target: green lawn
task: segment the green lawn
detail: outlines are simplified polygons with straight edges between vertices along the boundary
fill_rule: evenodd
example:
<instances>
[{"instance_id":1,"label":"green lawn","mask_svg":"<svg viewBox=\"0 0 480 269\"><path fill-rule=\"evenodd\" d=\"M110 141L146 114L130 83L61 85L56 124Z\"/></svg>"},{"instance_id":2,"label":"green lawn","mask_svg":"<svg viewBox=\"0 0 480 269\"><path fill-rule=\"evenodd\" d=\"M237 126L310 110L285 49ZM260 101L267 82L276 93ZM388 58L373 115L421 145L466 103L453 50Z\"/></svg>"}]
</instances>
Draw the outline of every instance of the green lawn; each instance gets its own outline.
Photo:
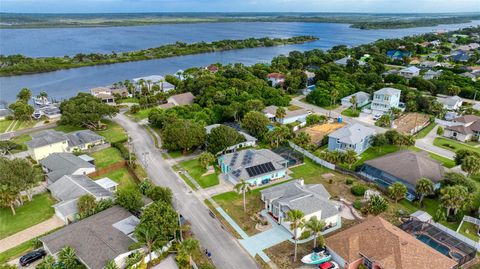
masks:
<instances>
[{"instance_id":1,"label":"green lawn","mask_svg":"<svg viewBox=\"0 0 480 269\"><path fill-rule=\"evenodd\" d=\"M28 134L22 134L10 140L13 142L21 146L21 148L14 150L12 150L12 153L15 153L27 150L26 142L31 140L32 139L30 135Z\"/></svg>"},{"instance_id":2,"label":"green lawn","mask_svg":"<svg viewBox=\"0 0 480 269\"><path fill-rule=\"evenodd\" d=\"M55 203L49 194L45 193L33 197L32 201L26 201L23 206L16 208L16 215L12 215L10 208L0 208L0 239L4 238L25 229L44 221L50 218L54 214L54 210L51 206Z\"/></svg>"},{"instance_id":3,"label":"green lawn","mask_svg":"<svg viewBox=\"0 0 480 269\"><path fill-rule=\"evenodd\" d=\"M289 111L293 111L301 109L301 107L294 105L291 105L287 106L287 108Z\"/></svg>"},{"instance_id":4,"label":"green lawn","mask_svg":"<svg viewBox=\"0 0 480 269\"><path fill-rule=\"evenodd\" d=\"M104 168L121 161L123 160L118 149L111 147L89 154L91 157L95 159L95 164L98 170L99 169Z\"/></svg>"},{"instance_id":5,"label":"green lawn","mask_svg":"<svg viewBox=\"0 0 480 269\"><path fill-rule=\"evenodd\" d=\"M138 121L148 118L150 111L154 109L156 107L153 107L149 108L143 109L138 112L134 114L129 114L131 115Z\"/></svg>"},{"instance_id":6,"label":"green lawn","mask_svg":"<svg viewBox=\"0 0 480 269\"><path fill-rule=\"evenodd\" d=\"M385 155L391 153L395 152L401 149L399 146L391 145L387 145L383 146L379 146L373 147L373 146L369 148L361 154L360 153L359 158L357 162L353 165L352 166L352 170L354 170L365 162Z\"/></svg>"},{"instance_id":7,"label":"green lawn","mask_svg":"<svg viewBox=\"0 0 480 269\"><path fill-rule=\"evenodd\" d=\"M460 142L451 139L436 137L434 141L434 145L451 151L456 152L457 150L464 149L475 151L475 152L480 153L480 148L476 148Z\"/></svg>"},{"instance_id":8,"label":"green lawn","mask_svg":"<svg viewBox=\"0 0 480 269\"><path fill-rule=\"evenodd\" d=\"M14 247L7 250L1 253L0 254L0 265L14 259L19 257L36 248L37 247L35 244L36 240L32 239Z\"/></svg>"},{"instance_id":9,"label":"green lawn","mask_svg":"<svg viewBox=\"0 0 480 269\"><path fill-rule=\"evenodd\" d=\"M349 117L359 117L360 113L360 110L356 109L354 113L351 108L348 108L344 110L340 113L343 115Z\"/></svg>"},{"instance_id":10,"label":"green lawn","mask_svg":"<svg viewBox=\"0 0 480 269\"><path fill-rule=\"evenodd\" d=\"M205 188L213 186L219 184L219 176L220 172L218 168L216 166L215 169L215 173L206 176L202 176L207 170L202 167L201 166L198 160L199 159L191 159L193 160L188 160L180 162L179 165L189 173L198 183L202 188Z\"/></svg>"},{"instance_id":11,"label":"green lawn","mask_svg":"<svg viewBox=\"0 0 480 269\"><path fill-rule=\"evenodd\" d=\"M10 125L13 121L14 120L1 120L0 123L0 133L2 133L6 131L6 130Z\"/></svg>"},{"instance_id":12,"label":"green lawn","mask_svg":"<svg viewBox=\"0 0 480 269\"><path fill-rule=\"evenodd\" d=\"M467 222L464 222L460 228L459 232L465 236L475 241L475 242L479 242L480 238L477 233L479 229L475 224Z\"/></svg>"},{"instance_id":13,"label":"green lawn","mask_svg":"<svg viewBox=\"0 0 480 269\"><path fill-rule=\"evenodd\" d=\"M69 125L59 125L55 127L54 130L63 132L67 133L82 130L86 129L81 127Z\"/></svg>"},{"instance_id":14,"label":"green lawn","mask_svg":"<svg viewBox=\"0 0 480 269\"><path fill-rule=\"evenodd\" d=\"M130 98L118 99L114 101L118 104L127 103L139 103L139 99L138 98L134 98L132 97Z\"/></svg>"},{"instance_id":15,"label":"green lawn","mask_svg":"<svg viewBox=\"0 0 480 269\"><path fill-rule=\"evenodd\" d=\"M424 138L436 125L436 123L430 123L430 124L415 135L415 138L418 139Z\"/></svg>"},{"instance_id":16,"label":"green lawn","mask_svg":"<svg viewBox=\"0 0 480 269\"><path fill-rule=\"evenodd\" d=\"M95 178L96 179L107 177L118 183L119 183L119 188L125 188L133 186L136 186L136 182L134 178L129 174L128 170L126 167L119 169L102 175Z\"/></svg>"},{"instance_id":17,"label":"green lawn","mask_svg":"<svg viewBox=\"0 0 480 269\"><path fill-rule=\"evenodd\" d=\"M128 139L127 135L125 131L121 126L114 122L110 120L104 120L101 122L104 122L107 126L106 130L97 131L98 134L105 137L106 141L110 142L111 143L124 142Z\"/></svg>"}]
</instances>

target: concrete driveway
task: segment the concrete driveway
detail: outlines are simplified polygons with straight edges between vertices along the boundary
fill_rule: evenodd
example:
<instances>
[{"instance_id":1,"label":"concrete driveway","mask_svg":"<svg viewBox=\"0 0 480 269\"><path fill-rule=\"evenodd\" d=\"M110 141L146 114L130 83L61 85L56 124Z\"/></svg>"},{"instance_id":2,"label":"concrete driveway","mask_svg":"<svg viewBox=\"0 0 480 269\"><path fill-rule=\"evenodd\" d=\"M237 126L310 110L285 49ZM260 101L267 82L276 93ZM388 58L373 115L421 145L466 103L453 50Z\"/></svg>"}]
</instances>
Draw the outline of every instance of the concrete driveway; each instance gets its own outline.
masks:
<instances>
[{"instance_id":1,"label":"concrete driveway","mask_svg":"<svg viewBox=\"0 0 480 269\"><path fill-rule=\"evenodd\" d=\"M433 144L434 140L437 136L437 130L439 126L437 124L424 138L416 140L415 146L426 151L442 156L449 159L454 159L455 155L455 153L451 151L438 147Z\"/></svg>"}]
</instances>

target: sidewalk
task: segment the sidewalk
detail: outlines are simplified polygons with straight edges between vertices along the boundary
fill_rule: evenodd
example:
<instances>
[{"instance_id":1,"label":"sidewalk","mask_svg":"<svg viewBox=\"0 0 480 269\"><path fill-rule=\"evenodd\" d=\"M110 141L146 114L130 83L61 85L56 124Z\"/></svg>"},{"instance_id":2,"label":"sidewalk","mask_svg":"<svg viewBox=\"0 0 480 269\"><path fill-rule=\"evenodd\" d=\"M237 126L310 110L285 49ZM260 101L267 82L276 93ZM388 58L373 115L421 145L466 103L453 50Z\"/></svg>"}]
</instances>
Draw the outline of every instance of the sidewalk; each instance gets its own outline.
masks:
<instances>
[{"instance_id":1,"label":"sidewalk","mask_svg":"<svg viewBox=\"0 0 480 269\"><path fill-rule=\"evenodd\" d=\"M0 240L0 253L19 245L27 241L42 235L52 230L65 225L65 224L61 219L54 215L53 217L43 222L26 229L8 237Z\"/></svg>"}]
</instances>

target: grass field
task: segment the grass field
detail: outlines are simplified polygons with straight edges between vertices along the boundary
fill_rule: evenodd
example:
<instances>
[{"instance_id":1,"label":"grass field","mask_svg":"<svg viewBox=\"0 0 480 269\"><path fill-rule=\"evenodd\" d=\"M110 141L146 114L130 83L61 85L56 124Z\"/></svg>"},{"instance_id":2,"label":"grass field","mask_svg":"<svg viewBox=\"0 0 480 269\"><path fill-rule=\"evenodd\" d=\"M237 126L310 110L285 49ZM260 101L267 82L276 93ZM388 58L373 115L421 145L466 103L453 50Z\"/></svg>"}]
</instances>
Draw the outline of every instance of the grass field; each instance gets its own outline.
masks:
<instances>
[{"instance_id":1,"label":"grass field","mask_svg":"<svg viewBox=\"0 0 480 269\"><path fill-rule=\"evenodd\" d=\"M479 227L472 223L466 222L464 222L460 228L459 232L465 236L477 242L479 242L480 240L480 236L478 236L477 232L479 231Z\"/></svg>"},{"instance_id":2,"label":"grass field","mask_svg":"<svg viewBox=\"0 0 480 269\"><path fill-rule=\"evenodd\" d=\"M136 185L136 183L135 179L131 176L126 167L119 169L102 175L95 178L96 179L107 177L118 183L119 183L119 188L124 188L131 187Z\"/></svg>"},{"instance_id":3,"label":"grass field","mask_svg":"<svg viewBox=\"0 0 480 269\"><path fill-rule=\"evenodd\" d=\"M416 139L420 139L425 137L436 125L436 123L432 123L430 124L426 127L417 133L415 136Z\"/></svg>"},{"instance_id":4,"label":"grass field","mask_svg":"<svg viewBox=\"0 0 480 269\"><path fill-rule=\"evenodd\" d=\"M28 141L30 141L32 139L30 135L28 134L22 134L12 139L11 141L21 146L19 149L13 150L12 149L12 153L16 153L18 152L25 151L28 149L25 143Z\"/></svg>"},{"instance_id":5,"label":"grass field","mask_svg":"<svg viewBox=\"0 0 480 269\"><path fill-rule=\"evenodd\" d=\"M458 150L463 149L474 151L478 153L480 153L480 148L477 148L470 146L467 144L450 139L441 137L436 137L433 143L436 146L455 152Z\"/></svg>"},{"instance_id":6,"label":"grass field","mask_svg":"<svg viewBox=\"0 0 480 269\"><path fill-rule=\"evenodd\" d=\"M138 98L134 98L132 97L130 98L118 99L114 101L118 104L127 103L139 103L139 99Z\"/></svg>"},{"instance_id":7,"label":"grass field","mask_svg":"<svg viewBox=\"0 0 480 269\"><path fill-rule=\"evenodd\" d=\"M91 157L95 159L95 164L98 170L99 169L104 168L121 161L123 160L118 149L111 147L89 154Z\"/></svg>"},{"instance_id":8,"label":"grass field","mask_svg":"<svg viewBox=\"0 0 480 269\"><path fill-rule=\"evenodd\" d=\"M55 127L54 130L63 132L67 133L82 130L86 129L81 127L69 125L59 125Z\"/></svg>"},{"instance_id":9,"label":"grass field","mask_svg":"<svg viewBox=\"0 0 480 269\"><path fill-rule=\"evenodd\" d=\"M13 121L14 120L0 120L0 133L1 133L5 132L7 128L8 128Z\"/></svg>"},{"instance_id":10,"label":"grass field","mask_svg":"<svg viewBox=\"0 0 480 269\"><path fill-rule=\"evenodd\" d=\"M125 131L121 126L114 122L110 120L104 120L101 122L104 122L107 126L106 130L97 131L98 134L104 136L107 142L114 143L127 141L128 137Z\"/></svg>"},{"instance_id":11,"label":"grass field","mask_svg":"<svg viewBox=\"0 0 480 269\"><path fill-rule=\"evenodd\" d=\"M356 109L358 110L352 111L351 107L346 109L341 112L341 116L342 115L349 117L359 117L360 114L360 110Z\"/></svg>"},{"instance_id":12,"label":"grass field","mask_svg":"<svg viewBox=\"0 0 480 269\"><path fill-rule=\"evenodd\" d=\"M209 175L203 176L202 176L207 170L202 167L201 166L198 160L199 159L191 159L193 160L188 160L180 162L179 165L189 173L198 183L202 188L205 188L213 186L219 184L219 177L220 173L219 169L215 166L215 173Z\"/></svg>"},{"instance_id":13,"label":"grass field","mask_svg":"<svg viewBox=\"0 0 480 269\"><path fill-rule=\"evenodd\" d=\"M44 193L33 197L32 201L26 201L24 205L16 208L16 215L12 215L10 208L0 208L0 239L4 238L30 227L48 219L54 214L54 210L51 206L55 203L48 193Z\"/></svg>"},{"instance_id":14,"label":"grass field","mask_svg":"<svg viewBox=\"0 0 480 269\"><path fill-rule=\"evenodd\" d=\"M134 114L129 114L131 115L138 121L148 118L150 111L154 109L156 107L153 107L149 108L143 109L138 112Z\"/></svg>"},{"instance_id":15,"label":"grass field","mask_svg":"<svg viewBox=\"0 0 480 269\"><path fill-rule=\"evenodd\" d=\"M373 146L369 148L361 154L360 153L359 158L357 162L353 165L352 166L352 170L353 170L361 165L365 162L385 155L391 153L398 151L400 148L399 146L391 145L384 145L386 146L381 146L373 147Z\"/></svg>"}]
</instances>

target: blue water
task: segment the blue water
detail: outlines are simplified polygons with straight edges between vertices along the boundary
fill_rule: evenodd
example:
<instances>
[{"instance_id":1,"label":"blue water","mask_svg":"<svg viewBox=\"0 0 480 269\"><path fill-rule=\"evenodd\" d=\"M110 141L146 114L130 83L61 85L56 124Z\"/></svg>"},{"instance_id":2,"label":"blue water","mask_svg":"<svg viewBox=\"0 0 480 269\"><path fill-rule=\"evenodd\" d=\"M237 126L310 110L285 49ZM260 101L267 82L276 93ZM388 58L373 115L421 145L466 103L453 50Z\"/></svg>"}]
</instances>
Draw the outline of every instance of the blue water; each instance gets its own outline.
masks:
<instances>
[{"instance_id":1,"label":"blue water","mask_svg":"<svg viewBox=\"0 0 480 269\"><path fill-rule=\"evenodd\" d=\"M0 29L0 54L22 54L30 56L56 56L71 55L81 52L86 53L95 52L106 53L128 51L148 48L178 41L187 42L209 41L225 39L242 39L252 37L286 37L302 35L311 35L321 38L317 41L304 44L275 47L238 50L137 62L62 70L48 73L0 78L0 100L13 101L18 90L24 87L30 88L36 94L45 89L51 97L66 98L96 86L108 85L115 82L142 76L157 74L162 75L195 66L205 66L211 63L229 63L240 62L248 65L261 61L270 61L274 56L287 53L293 50L328 49L335 45L343 44L351 46L372 42L381 38L394 38L440 30L451 30L480 24L480 20L467 24L443 25L436 27L426 27L406 29L380 30L363 30L351 28L345 24L308 23L208 23L139 26L129 27L75 28L25 29Z\"/></svg>"},{"instance_id":2,"label":"blue water","mask_svg":"<svg viewBox=\"0 0 480 269\"><path fill-rule=\"evenodd\" d=\"M450 257L449 253L450 251L450 249L442 244L439 243L433 239L426 235L422 234L416 236L417 239L428 245L439 252L448 257Z\"/></svg>"}]
</instances>

